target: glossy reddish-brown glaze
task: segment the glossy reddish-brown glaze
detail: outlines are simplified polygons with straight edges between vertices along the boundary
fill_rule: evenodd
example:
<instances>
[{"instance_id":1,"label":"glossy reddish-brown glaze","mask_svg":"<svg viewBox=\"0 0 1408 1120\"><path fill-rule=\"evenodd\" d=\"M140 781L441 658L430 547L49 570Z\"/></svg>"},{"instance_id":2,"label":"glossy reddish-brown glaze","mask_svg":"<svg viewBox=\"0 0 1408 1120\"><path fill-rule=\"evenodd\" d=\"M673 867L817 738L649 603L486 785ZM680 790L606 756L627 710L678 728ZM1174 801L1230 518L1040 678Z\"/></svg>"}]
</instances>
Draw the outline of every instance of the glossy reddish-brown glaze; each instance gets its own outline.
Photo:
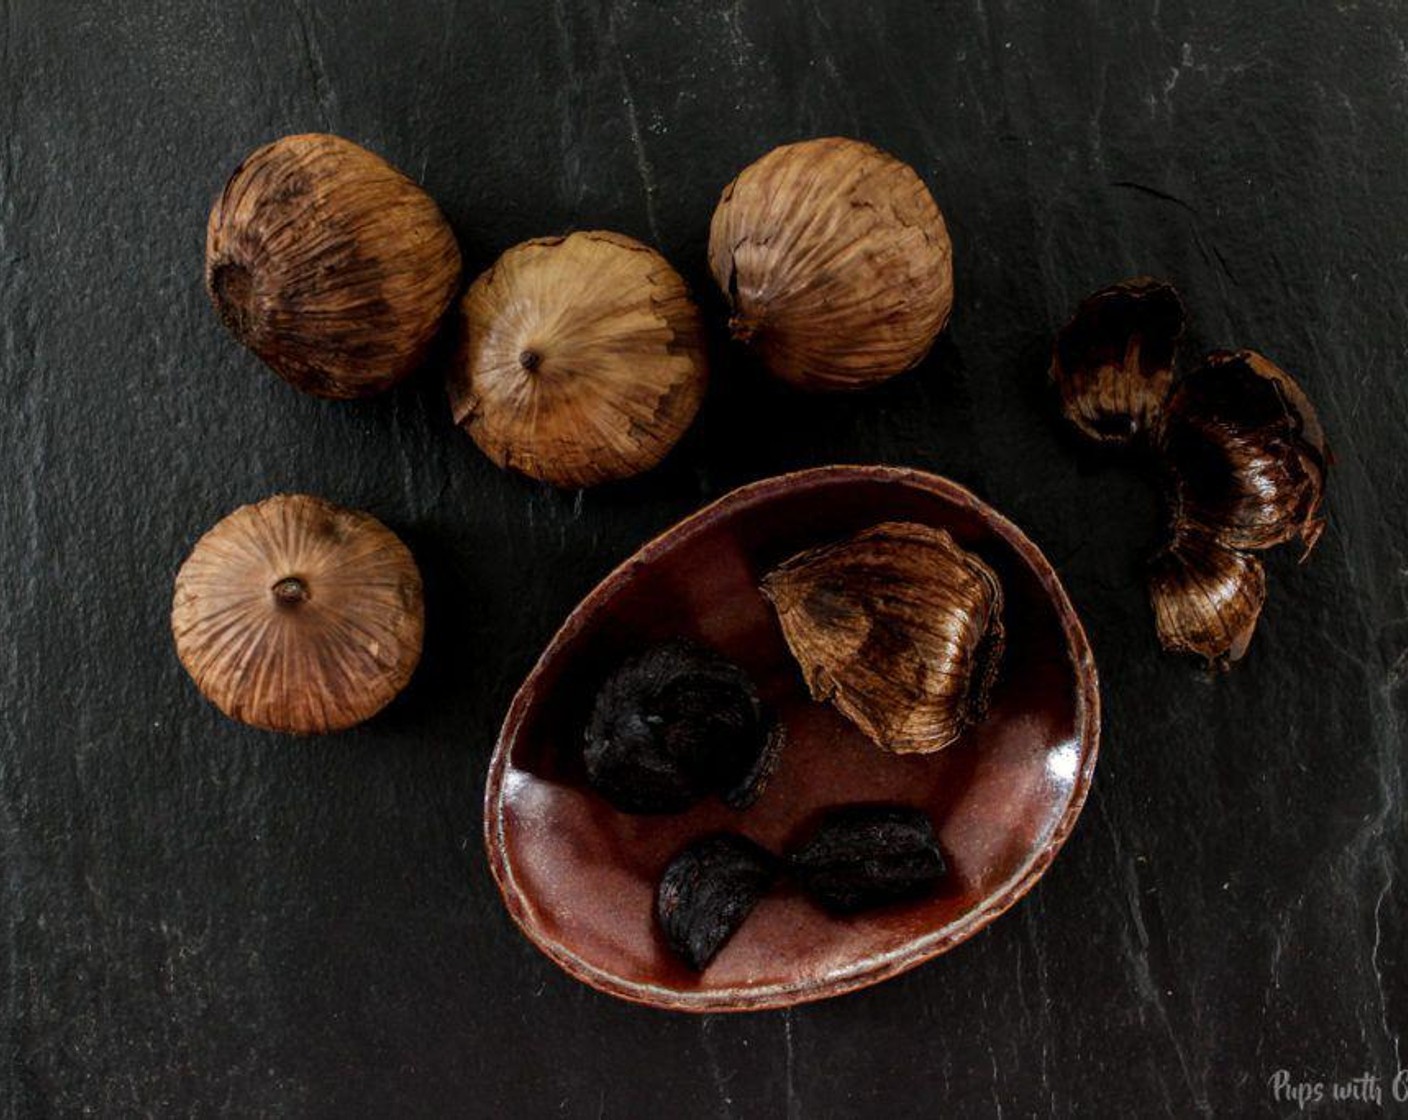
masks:
<instances>
[{"instance_id":1,"label":"glossy reddish-brown glaze","mask_svg":"<svg viewBox=\"0 0 1408 1120\"><path fill-rule=\"evenodd\" d=\"M510 913L528 937L568 972L602 991L655 1006L688 1011L734 1011L784 1006L853 990L901 972L963 941L1015 903L1041 875L1072 828L1088 789L1097 755L1099 722L1097 674L1084 633L1054 571L1021 531L955 483L919 471L862 466L822 468L766 480L734 491L646 545L587 596L554 637L511 704L492 762L486 792L486 840L491 866ZM957 744L936 755L902 757L884 755L830 707L812 703L757 582L767 570L794 553L894 518L943 526L996 570L1005 585L1008 645L988 719ZM580 759L581 728L594 690L619 658L659 640L683 635L713 646L746 668L785 723L789 738L773 780L755 807L738 813L713 800L676 816L642 817L620 814L585 785ZM652 897L661 870L684 844L707 831L731 828L777 850L799 837L820 810L860 800L894 800L924 807L932 814L952 874L934 898L844 919L828 916L788 889L766 898L703 975L692 974L668 952L652 920Z\"/></svg>"}]
</instances>

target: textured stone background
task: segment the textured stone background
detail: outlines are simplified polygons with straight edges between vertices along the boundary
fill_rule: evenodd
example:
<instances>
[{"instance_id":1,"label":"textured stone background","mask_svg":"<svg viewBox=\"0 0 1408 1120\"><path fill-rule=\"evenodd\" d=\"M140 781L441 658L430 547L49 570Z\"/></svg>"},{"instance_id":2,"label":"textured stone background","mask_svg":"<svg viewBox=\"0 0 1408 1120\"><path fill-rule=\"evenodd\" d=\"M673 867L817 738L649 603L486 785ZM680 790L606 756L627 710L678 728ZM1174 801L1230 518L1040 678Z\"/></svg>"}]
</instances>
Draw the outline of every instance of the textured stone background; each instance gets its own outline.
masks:
<instances>
[{"instance_id":1,"label":"textured stone background","mask_svg":"<svg viewBox=\"0 0 1408 1120\"><path fill-rule=\"evenodd\" d=\"M1404 805L1408 547L1405 259L1408 255L1408 10L1390 3L897 3L635 0L598 4L0 0L0 622L1 1115L966 1116L1282 1114L1267 1085L1277 1068L1307 1082L1395 1072L1408 1019ZM645 538L738 482L835 460L933 468L970 486L1022 525L1057 564L1087 624L1103 674L1107 729L1094 792L1069 846L1026 902L961 950L879 988L788 1013L697 1019L638 1010L569 981L514 932L482 860L479 797L495 730L515 686L573 602ZM374 402L336 406L295 395L223 334L199 283L205 210L244 152L279 133L337 131L374 148L423 182L453 220L472 273L518 239L574 227L611 227L658 243L720 319L703 265L707 222L721 186L778 141L838 131L871 139L915 164L949 215L959 297L949 335L919 371L865 397L807 399L765 383L716 336L716 383L701 421L667 465L643 480L582 494L558 493L497 472L454 427L433 370ZM1248 661L1222 679L1158 653L1137 572L1157 525L1154 491L1132 467L1086 458L1057 425L1042 379L1052 332L1083 293L1140 271L1175 279L1193 310L1191 346L1253 345L1301 375L1339 452L1325 540L1303 569L1289 553L1271 562L1271 598ZM372 510L412 543L429 581L428 656L409 693L372 726L333 739L296 743L228 724L200 699L174 660L166 624L172 573L198 534L235 505L292 488Z\"/></svg>"}]
</instances>

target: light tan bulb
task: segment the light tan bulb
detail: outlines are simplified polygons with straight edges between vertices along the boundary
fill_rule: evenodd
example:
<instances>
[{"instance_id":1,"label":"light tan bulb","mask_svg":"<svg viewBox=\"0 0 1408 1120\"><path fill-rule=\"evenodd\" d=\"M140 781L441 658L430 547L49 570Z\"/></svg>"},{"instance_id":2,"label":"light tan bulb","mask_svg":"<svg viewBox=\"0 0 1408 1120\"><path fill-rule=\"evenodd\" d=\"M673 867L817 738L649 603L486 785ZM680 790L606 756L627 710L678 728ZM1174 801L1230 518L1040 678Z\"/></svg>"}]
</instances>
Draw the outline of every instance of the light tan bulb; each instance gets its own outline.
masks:
<instances>
[{"instance_id":1,"label":"light tan bulb","mask_svg":"<svg viewBox=\"0 0 1408 1120\"><path fill-rule=\"evenodd\" d=\"M341 730L367 720L393 699L408 682L420 657L424 624L421 577L406 545L375 518L307 495L290 494L241 507L216 524L197 543L176 577L171 622L179 658L202 692L229 717L264 729L301 734Z\"/></svg>"},{"instance_id":2,"label":"light tan bulb","mask_svg":"<svg viewBox=\"0 0 1408 1120\"><path fill-rule=\"evenodd\" d=\"M583 487L635 475L656 465L685 432L699 408L708 380L699 314L682 279L661 255L646 245L617 233L594 231L532 240L511 248L471 285L461 304L461 340L448 383L454 418L496 464L562 487Z\"/></svg>"}]
</instances>

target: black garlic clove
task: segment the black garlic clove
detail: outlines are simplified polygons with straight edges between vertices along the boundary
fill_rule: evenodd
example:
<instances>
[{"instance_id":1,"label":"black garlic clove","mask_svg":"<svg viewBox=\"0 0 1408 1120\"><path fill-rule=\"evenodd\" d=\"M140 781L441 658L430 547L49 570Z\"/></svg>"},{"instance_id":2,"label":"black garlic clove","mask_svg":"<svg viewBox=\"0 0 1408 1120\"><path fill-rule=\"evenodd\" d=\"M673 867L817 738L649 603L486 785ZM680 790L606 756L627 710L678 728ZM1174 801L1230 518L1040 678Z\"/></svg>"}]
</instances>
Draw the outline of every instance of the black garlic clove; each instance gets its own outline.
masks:
<instances>
[{"instance_id":1,"label":"black garlic clove","mask_svg":"<svg viewBox=\"0 0 1408 1120\"><path fill-rule=\"evenodd\" d=\"M1167 282L1145 277L1120 282L1088 296L1056 339L1050 373L1059 393L1062 410L1067 419L1088 438L1105 444L1123 444L1154 428L1173 379L1175 352L1184 327L1185 311L1177 291Z\"/></svg>"},{"instance_id":2,"label":"black garlic clove","mask_svg":"<svg viewBox=\"0 0 1408 1120\"><path fill-rule=\"evenodd\" d=\"M1198 369L1182 379L1169 399L1159 441L1170 480L1176 532L1190 528L1204 531L1229 548L1266 549L1299 537L1308 555L1325 526L1320 511L1330 456L1317 416L1299 385L1285 372L1254 351L1242 350L1212 352Z\"/></svg>"},{"instance_id":3,"label":"black garlic clove","mask_svg":"<svg viewBox=\"0 0 1408 1120\"><path fill-rule=\"evenodd\" d=\"M1150 561L1148 585L1159 641L1166 651L1202 656L1210 665L1224 666L1241 659L1250 642L1267 595L1264 569L1258 557L1220 545L1217 540L1204 533L1183 533Z\"/></svg>"},{"instance_id":4,"label":"black garlic clove","mask_svg":"<svg viewBox=\"0 0 1408 1120\"><path fill-rule=\"evenodd\" d=\"M703 971L746 919L776 878L776 860L769 852L741 835L724 833L697 840L673 859L661 877L656 894L656 918L668 945L692 970Z\"/></svg>"},{"instance_id":5,"label":"black garlic clove","mask_svg":"<svg viewBox=\"0 0 1408 1120\"><path fill-rule=\"evenodd\" d=\"M750 678L739 667L711 650L681 640L657 646L625 662L609 677L597 695L587 728L584 756L589 784L621 811L636 813L675 813L714 793L734 808L744 808L757 799L770 776L783 741L783 734L765 709Z\"/></svg>"},{"instance_id":6,"label":"black garlic clove","mask_svg":"<svg viewBox=\"0 0 1408 1120\"><path fill-rule=\"evenodd\" d=\"M847 913L929 894L946 873L947 868L927 813L908 806L863 804L845 806L829 811L808 841L787 855L790 872L811 899L832 912Z\"/></svg>"}]
</instances>

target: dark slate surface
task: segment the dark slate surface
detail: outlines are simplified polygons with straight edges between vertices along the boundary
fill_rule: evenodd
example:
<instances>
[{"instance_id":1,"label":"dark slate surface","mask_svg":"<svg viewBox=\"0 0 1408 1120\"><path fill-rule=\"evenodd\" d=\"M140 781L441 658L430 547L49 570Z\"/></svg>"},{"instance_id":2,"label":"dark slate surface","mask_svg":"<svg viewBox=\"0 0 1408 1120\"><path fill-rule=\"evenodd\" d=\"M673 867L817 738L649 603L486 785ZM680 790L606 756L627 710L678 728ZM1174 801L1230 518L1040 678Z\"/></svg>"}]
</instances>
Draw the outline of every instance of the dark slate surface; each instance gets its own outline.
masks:
<instances>
[{"instance_id":1,"label":"dark slate surface","mask_svg":"<svg viewBox=\"0 0 1408 1120\"><path fill-rule=\"evenodd\" d=\"M1323 1114L1376 1114L1329 1103L1330 1082L1376 1073L1388 1112L1407 1022L1404 784L1408 507L1404 459L1408 132L1408 12L1393 4L1021 3L478 3L0 2L1 617L0 860L4 872L0 1115L965 1116L1287 1114L1269 1079L1324 1082ZM479 799L494 733L516 684L576 599L645 538L738 482L833 460L931 467L971 486L1024 527L1055 561L1086 621L1103 673L1107 728L1093 796L1067 849L1029 899L962 950L874 990L790 1012L701 1019L653 1013L600 996L562 975L514 932L483 864ZM199 285L205 209L245 151L281 133L330 129L369 145L420 179L452 218L473 271L516 240L576 226L613 228L654 241L692 280L718 323L703 264L709 213L723 183L773 143L834 131L870 138L912 162L934 189L954 232L959 299L949 336L919 371L865 397L806 399L764 383L716 339L718 380L700 423L665 467L639 482L565 495L498 473L454 427L433 372L369 404L333 405L297 396L224 335ZM1194 346L1254 345L1302 376L1339 451L1328 533L1308 566L1277 557L1269 606L1248 661L1224 679L1157 653L1137 566L1155 530L1155 494L1135 469L1085 457L1057 425L1042 379L1051 333L1085 291L1137 271L1173 278L1191 302ZM228 724L198 697L173 656L166 623L172 573L198 534L235 505L290 488L373 510L411 542L429 581L428 658L408 694L370 727L333 739L296 743Z\"/></svg>"}]
</instances>

